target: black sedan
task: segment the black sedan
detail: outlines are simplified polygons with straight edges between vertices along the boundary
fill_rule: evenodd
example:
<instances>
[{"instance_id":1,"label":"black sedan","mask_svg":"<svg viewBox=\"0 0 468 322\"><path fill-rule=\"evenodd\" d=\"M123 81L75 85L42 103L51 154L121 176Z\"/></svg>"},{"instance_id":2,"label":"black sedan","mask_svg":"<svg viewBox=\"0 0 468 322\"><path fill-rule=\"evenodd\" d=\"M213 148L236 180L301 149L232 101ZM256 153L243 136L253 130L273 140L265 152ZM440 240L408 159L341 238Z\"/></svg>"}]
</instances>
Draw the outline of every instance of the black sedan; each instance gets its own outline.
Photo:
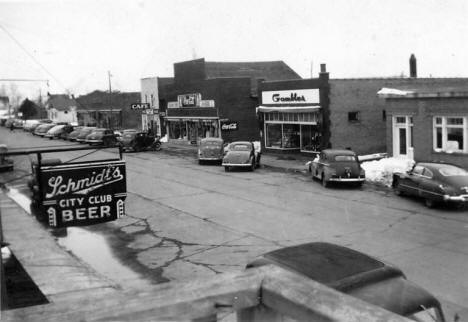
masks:
<instances>
[{"instance_id":1,"label":"black sedan","mask_svg":"<svg viewBox=\"0 0 468 322\"><path fill-rule=\"evenodd\" d=\"M254 171L256 167L259 167L261 154L260 151L259 146L253 142L247 141L237 141L231 143L226 147L226 151L222 161L222 166L224 166L226 172L230 171L233 168L245 168L251 171Z\"/></svg>"},{"instance_id":2,"label":"black sedan","mask_svg":"<svg viewBox=\"0 0 468 322\"><path fill-rule=\"evenodd\" d=\"M324 187L328 187L330 182L353 183L360 185L362 185L365 180L365 170L361 168L357 155L354 151L343 149L325 149L310 163L309 168L313 178L316 178L321 181Z\"/></svg>"},{"instance_id":3,"label":"black sedan","mask_svg":"<svg viewBox=\"0 0 468 322\"><path fill-rule=\"evenodd\" d=\"M383 262L368 255L343 246L321 242L314 242L278 249L265 254L255 259L247 265L247 269L268 265L274 265L302 275L344 293L415 321L423 321L444 322L445 318L439 301L430 293L418 285L408 280L400 269L388 263Z\"/></svg>"},{"instance_id":4,"label":"black sedan","mask_svg":"<svg viewBox=\"0 0 468 322\"><path fill-rule=\"evenodd\" d=\"M461 168L452 164L433 162L419 162L414 165L412 169L405 173L395 173L393 177L393 181L392 185L394 190L397 195L405 194L423 198L427 207L433 207L437 204L442 203L455 203L459 205L465 205L468 200L468 172Z\"/></svg>"}]
</instances>

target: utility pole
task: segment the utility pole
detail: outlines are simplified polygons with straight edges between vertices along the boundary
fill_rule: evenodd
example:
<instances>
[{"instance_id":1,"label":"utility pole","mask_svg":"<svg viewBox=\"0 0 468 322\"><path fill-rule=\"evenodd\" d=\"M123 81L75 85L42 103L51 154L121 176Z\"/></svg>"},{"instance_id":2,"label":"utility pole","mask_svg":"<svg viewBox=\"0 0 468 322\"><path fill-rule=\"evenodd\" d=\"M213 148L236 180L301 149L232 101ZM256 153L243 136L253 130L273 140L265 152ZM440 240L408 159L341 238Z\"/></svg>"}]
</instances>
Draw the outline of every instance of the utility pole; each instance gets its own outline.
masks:
<instances>
[{"instance_id":1,"label":"utility pole","mask_svg":"<svg viewBox=\"0 0 468 322\"><path fill-rule=\"evenodd\" d=\"M111 129L113 129L113 120L112 118L113 116L112 99L111 94L112 96L111 83L111 75L110 71L108 71L108 75L109 91L109 99L110 111L110 115L109 124Z\"/></svg>"}]
</instances>

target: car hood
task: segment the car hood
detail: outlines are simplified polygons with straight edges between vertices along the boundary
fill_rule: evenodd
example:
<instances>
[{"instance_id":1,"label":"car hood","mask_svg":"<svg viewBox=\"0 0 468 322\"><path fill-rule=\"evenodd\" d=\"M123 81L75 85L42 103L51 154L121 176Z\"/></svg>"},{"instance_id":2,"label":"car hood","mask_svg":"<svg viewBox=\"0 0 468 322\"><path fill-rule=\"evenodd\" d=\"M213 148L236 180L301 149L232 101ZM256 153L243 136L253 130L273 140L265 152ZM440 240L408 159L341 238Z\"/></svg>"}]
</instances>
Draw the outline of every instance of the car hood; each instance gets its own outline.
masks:
<instances>
[{"instance_id":1,"label":"car hood","mask_svg":"<svg viewBox=\"0 0 468 322\"><path fill-rule=\"evenodd\" d=\"M250 158L250 153L245 151L229 151L224 158L225 163L226 162L233 163L246 163Z\"/></svg>"},{"instance_id":2,"label":"car hood","mask_svg":"<svg viewBox=\"0 0 468 322\"><path fill-rule=\"evenodd\" d=\"M375 305L400 315L407 316L413 314L422 310L421 305L427 308L434 307L440 308L440 303L436 298L424 289L401 276L398 276L374 283L345 292L364 301Z\"/></svg>"}]
</instances>

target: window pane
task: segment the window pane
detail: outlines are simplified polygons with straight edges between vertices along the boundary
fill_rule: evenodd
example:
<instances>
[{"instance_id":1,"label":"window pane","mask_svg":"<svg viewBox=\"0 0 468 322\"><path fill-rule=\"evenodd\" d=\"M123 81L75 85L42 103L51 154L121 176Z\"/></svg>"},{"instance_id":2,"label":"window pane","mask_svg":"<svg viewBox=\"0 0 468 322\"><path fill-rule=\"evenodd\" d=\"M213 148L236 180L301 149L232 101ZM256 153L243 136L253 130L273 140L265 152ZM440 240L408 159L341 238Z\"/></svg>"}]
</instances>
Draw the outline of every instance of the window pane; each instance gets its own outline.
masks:
<instances>
[{"instance_id":1,"label":"window pane","mask_svg":"<svg viewBox=\"0 0 468 322\"><path fill-rule=\"evenodd\" d=\"M299 125L297 124L284 124L283 131L283 147L286 148L299 148L300 142L300 132Z\"/></svg>"},{"instance_id":2,"label":"window pane","mask_svg":"<svg viewBox=\"0 0 468 322\"><path fill-rule=\"evenodd\" d=\"M441 127L437 127L436 130L436 147L434 148L438 149L442 149L442 129Z\"/></svg>"},{"instance_id":3,"label":"window pane","mask_svg":"<svg viewBox=\"0 0 468 322\"><path fill-rule=\"evenodd\" d=\"M266 146L268 147L281 148L281 139L282 137L281 124L266 124Z\"/></svg>"},{"instance_id":4,"label":"window pane","mask_svg":"<svg viewBox=\"0 0 468 322\"><path fill-rule=\"evenodd\" d=\"M406 124L406 117L396 117L396 121L395 122L399 124Z\"/></svg>"},{"instance_id":5,"label":"window pane","mask_svg":"<svg viewBox=\"0 0 468 322\"><path fill-rule=\"evenodd\" d=\"M463 129L461 128L447 128L447 150L463 150L463 145L464 147L463 140Z\"/></svg>"},{"instance_id":6,"label":"window pane","mask_svg":"<svg viewBox=\"0 0 468 322\"><path fill-rule=\"evenodd\" d=\"M302 125L301 127L302 145L301 149L307 151L318 151L320 148L320 133L319 133L316 125Z\"/></svg>"},{"instance_id":7,"label":"window pane","mask_svg":"<svg viewBox=\"0 0 468 322\"><path fill-rule=\"evenodd\" d=\"M447 125L463 125L463 118L447 118Z\"/></svg>"},{"instance_id":8,"label":"window pane","mask_svg":"<svg viewBox=\"0 0 468 322\"><path fill-rule=\"evenodd\" d=\"M435 123L438 124L442 124L442 118L440 117L436 117L435 119Z\"/></svg>"}]
</instances>

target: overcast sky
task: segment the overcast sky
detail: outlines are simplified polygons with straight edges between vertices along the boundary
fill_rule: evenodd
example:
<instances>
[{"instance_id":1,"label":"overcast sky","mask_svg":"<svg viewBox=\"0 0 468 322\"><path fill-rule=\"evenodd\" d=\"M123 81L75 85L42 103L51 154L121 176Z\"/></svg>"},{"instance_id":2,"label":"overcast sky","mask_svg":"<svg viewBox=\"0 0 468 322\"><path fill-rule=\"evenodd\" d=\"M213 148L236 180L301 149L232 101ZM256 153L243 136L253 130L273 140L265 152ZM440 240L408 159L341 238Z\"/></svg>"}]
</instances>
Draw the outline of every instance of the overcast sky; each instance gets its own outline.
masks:
<instances>
[{"instance_id":1,"label":"overcast sky","mask_svg":"<svg viewBox=\"0 0 468 322\"><path fill-rule=\"evenodd\" d=\"M97 89L108 90L108 70L112 73L112 89L123 91L139 91L140 78L151 76L173 76L173 63L202 57L209 61L260 61L283 60L304 78L316 77L321 63L326 63L331 78L408 76L408 61L412 52L418 59L418 77L468 77L468 0L428 0L319 0L241 0L225 1L221 0L85 1L81 0L49 1L0 1L0 79L11 78L50 79L49 91L55 93L69 91L77 95ZM35 91L39 91L41 82L28 84ZM26 83L18 83L19 89L27 88Z\"/></svg>"}]
</instances>

